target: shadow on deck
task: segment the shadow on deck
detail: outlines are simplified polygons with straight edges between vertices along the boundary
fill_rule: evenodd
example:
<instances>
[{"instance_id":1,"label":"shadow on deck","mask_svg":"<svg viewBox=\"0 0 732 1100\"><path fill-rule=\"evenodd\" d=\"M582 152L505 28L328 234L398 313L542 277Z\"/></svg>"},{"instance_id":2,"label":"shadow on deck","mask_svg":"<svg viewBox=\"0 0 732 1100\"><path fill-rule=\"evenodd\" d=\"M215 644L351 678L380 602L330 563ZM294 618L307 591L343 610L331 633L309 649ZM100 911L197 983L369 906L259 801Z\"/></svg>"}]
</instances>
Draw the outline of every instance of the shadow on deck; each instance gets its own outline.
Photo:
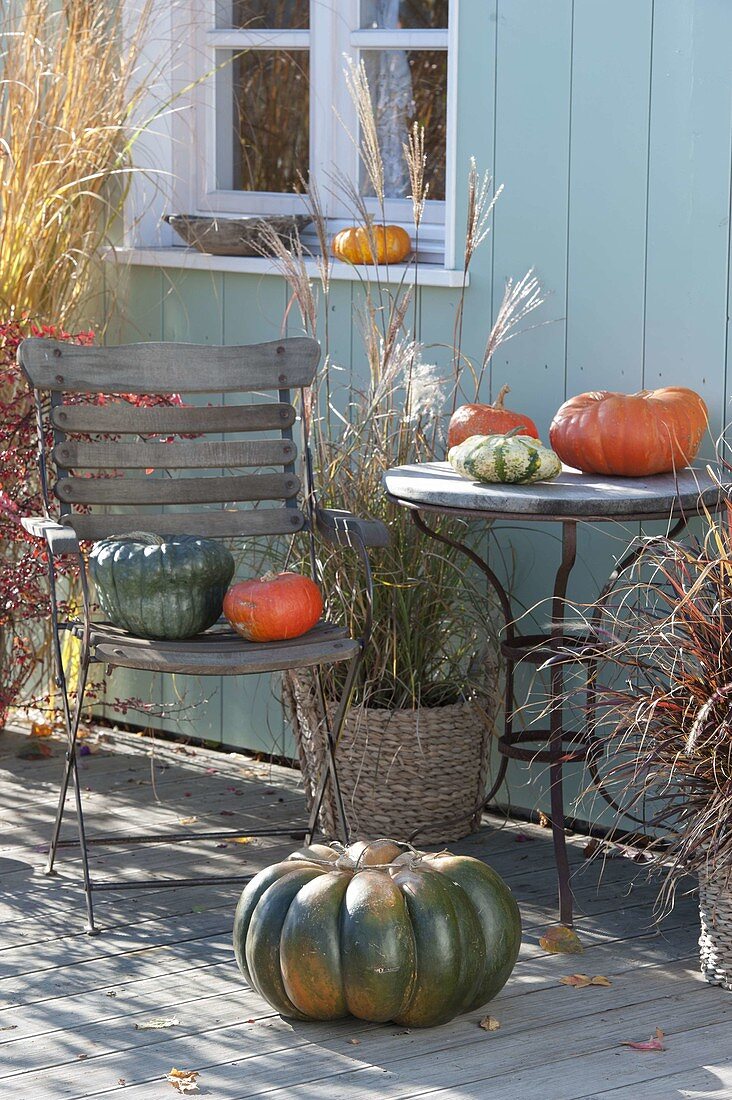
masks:
<instances>
[{"instance_id":1,"label":"shadow on deck","mask_svg":"<svg viewBox=\"0 0 732 1100\"><path fill-rule=\"evenodd\" d=\"M62 761L62 743L50 742L53 756L28 760L29 738L9 731L0 736L0 812L3 826L0 856L0 1034L3 1090L10 1099L55 1100L118 1094L128 1100L155 1100L176 1095L163 1077L173 1067L200 1071L199 1094L226 1100L248 1097L389 1100L423 1097L498 1100L732 1098L732 997L705 984L697 971L698 920L694 897L681 897L661 926L654 925L654 889L642 867L625 859L584 860L585 837L570 838L582 956L547 956L538 939L555 920L556 893L550 832L486 816L482 830L451 848L485 859L508 881L521 907L526 935L515 974L488 1010L501 1029L482 1031L478 1012L426 1032L347 1020L333 1024L305 1024L283 1020L239 978L229 941L238 886L213 884L185 889L136 890L96 895L102 935L84 936L78 855L73 848L61 853L56 877L41 873ZM81 762L90 833L240 827L242 839L257 825L302 821L303 805L298 773L231 756L124 736L99 743ZM296 843L245 840L93 849L94 867L99 877L182 876L247 873L277 860ZM610 988L575 989L560 984L561 976L577 972L609 977ZM665 1032L666 1052L645 1054L620 1045L626 1040L646 1040L658 1027ZM71 817L64 834L74 836Z\"/></svg>"}]
</instances>

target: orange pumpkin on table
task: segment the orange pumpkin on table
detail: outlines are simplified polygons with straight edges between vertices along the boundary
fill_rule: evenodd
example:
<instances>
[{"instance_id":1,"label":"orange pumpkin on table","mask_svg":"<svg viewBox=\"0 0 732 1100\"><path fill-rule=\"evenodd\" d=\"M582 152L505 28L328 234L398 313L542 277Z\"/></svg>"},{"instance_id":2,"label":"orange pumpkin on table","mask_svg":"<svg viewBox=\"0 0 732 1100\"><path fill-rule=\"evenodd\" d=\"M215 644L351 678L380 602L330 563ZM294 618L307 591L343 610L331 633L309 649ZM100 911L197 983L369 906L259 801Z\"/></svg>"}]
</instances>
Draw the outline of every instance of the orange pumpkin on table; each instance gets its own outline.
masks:
<instances>
[{"instance_id":1,"label":"orange pumpkin on table","mask_svg":"<svg viewBox=\"0 0 732 1100\"><path fill-rule=\"evenodd\" d=\"M402 227L394 225L372 225L368 229L364 226L353 226L345 228L336 234L332 241L331 248L334 256L351 264L395 264L405 259L411 251L411 241L408 233ZM374 248L377 254L374 259Z\"/></svg>"},{"instance_id":2,"label":"orange pumpkin on table","mask_svg":"<svg viewBox=\"0 0 732 1100\"><path fill-rule=\"evenodd\" d=\"M505 397L510 391L510 387L504 384L493 404L472 403L463 405L457 408L451 417L448 428L448 447L457 446L473 435L487 435L504 434L518 427L524 428L522 434L538 439L539 434L533 420L529 417L505 408Z\"/></svg>"},{"instance_id":3,"label":"orange pumpkin on table","mask_svg":"<svg viewBox=\"0 0 732 1100\"><path fill-rule=\"evenodd\" d=\"M680 469L693 462L708 424L707 407L700 395L685 387L667 387L661 389L628 394L600 391L584 393L570 399L560 407L550 427L550 444L565 464L587 473L631 477L643 477Z\"/></svg>"},{"instance_id":4,"label":"orange pumpkin on table","mask_svg":"<svg viewBox=\"0 0 732 1100\"><path fill-rule=\"evenodd\" d=\"M249 641L262 642L292 639L305 633L317 624L323 612L323 600L318 586L308 577L292 572L269 573L255 579L239 582L230 587L224 599L223 610L225 616L236 632Z\"/></svg>"}]
</instances>

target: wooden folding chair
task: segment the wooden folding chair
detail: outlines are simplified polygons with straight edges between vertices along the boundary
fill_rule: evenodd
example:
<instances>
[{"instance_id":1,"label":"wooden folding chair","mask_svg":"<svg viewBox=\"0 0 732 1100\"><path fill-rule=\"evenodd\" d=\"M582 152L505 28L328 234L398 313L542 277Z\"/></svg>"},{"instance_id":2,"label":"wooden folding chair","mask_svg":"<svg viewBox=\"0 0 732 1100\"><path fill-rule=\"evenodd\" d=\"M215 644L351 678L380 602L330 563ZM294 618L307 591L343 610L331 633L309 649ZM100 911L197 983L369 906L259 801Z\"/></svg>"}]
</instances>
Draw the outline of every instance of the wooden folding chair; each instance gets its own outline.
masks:
<instances>
[{"instance_id":1,"label":"wooden folding chair","mask_svg":"<svg viewBox=\"0 0 732 1100\"><path fill-rule=\"evenodd\" d=\"M21 343L18 362L33 388L38 422L40 471L46 515L24 519L25 530L46 541L56 677L68 741L65 765L46 869L51 874L59 847L80 846L89 932L95 932L93 894L106 889L196 885L211 879L92 881L89 868L88 845L216 839L239 835L236 830L122 836L86 837L77 759L77 736L90 663L176 674L239 675L315 667L325 716L321 666L347 661L345 686L331 724L325 721L326 759L307 824L298 835L311 842L328 781L333 785L343 841L349 837L333 752L348 708L371 625L372 583L366 547L386 545L389 533L381 523L318 507L303 417L301 461L292 431L297 419L291 391L312 385L320 355L318 343L300 337L240 348L162 343L107 347L84 347L34 337ZM249 643L223 623L189 640L156 642L138 638L90 616L91 599L81 542L136 530L166 535L187 534L221 538L308 534L312 568L318 580L317 539L352 547L363 567L366 622L359 638L325 620L301 638L289 642ZM265 393L276 390L277 399L262 403L137 407L123 400L94 401L94 395ZM77 558L83 604L83 617L62 619L55 560L63 554ZM62 631L71 631L81 642L78 682L70 686L61 643ZM74 790L79 841L60 841L60 828L70 783ZM141 471L151 468L170 476L103 476L103 471ZM251 833L256 836L294 835L290 827ZM221 433L248 433L245 440L221 441ZM182 505L186 510L150 511L150 505ZM181 471L209 470L208 476L177 476ZM246 881L250 876L235 876L216 881Z\"/></svg>"}]
</instances>

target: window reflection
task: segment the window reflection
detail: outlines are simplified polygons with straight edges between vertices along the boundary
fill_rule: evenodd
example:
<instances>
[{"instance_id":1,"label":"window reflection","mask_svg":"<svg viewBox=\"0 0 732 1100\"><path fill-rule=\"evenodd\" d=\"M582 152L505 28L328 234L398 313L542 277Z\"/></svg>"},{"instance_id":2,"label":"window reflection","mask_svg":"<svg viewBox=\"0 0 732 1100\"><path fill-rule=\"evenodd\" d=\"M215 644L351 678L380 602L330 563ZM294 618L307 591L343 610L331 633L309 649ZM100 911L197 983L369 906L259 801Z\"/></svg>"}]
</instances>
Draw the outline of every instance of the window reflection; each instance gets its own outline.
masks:
<instances>
[{"instance_id":1,"label":"window reflection","mask_svg":"<svg viewBox=\"0 0 732 1100\"><path fill-rule=\"evenodd\" d=\"M415 120L424 126L430 200L445 200L447 74L447 55L445 51L419 50L364 50L362 54L371 93L384 168L386 196L392 198L408 197L410 191L409 178L402 147L407 139L408 131ZM369 180L362 172L361 187L363 192L369 195Z\"/></svg>"},{"instance_id":2,"label":"window reflection","mask_svg":"<svg viewBox=\"0 0 732 1100\"><path fill-rule=\"evenodd\" d=\"M361 28L368 29L443 29L448 27L448 18L449 0L361 0Z\"/></svg>"}]
</instances>

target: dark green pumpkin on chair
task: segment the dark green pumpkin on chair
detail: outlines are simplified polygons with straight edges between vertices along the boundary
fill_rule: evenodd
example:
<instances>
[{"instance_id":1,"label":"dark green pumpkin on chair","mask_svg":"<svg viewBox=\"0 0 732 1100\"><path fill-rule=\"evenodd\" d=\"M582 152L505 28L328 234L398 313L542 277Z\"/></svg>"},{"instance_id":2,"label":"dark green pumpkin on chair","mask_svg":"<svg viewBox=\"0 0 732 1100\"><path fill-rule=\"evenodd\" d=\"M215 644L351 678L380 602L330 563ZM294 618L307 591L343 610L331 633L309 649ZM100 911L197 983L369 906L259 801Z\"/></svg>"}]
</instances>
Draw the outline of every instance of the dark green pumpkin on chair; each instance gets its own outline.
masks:
<instances>
[{"instance_id":1,"label":"dark green pumpkin on chair","mask_svg":"<svg viewBox=\"0 0 732 1100\"><path fill-rule=\"evenodd\" d=\"M89 556L89 567L102 611L112 624L142 638L178 640L194 636L212 626L221 615L224 596L234 572L235 564L232 554L217 541L187 535L163 536L142 532L133 532L96 542Z\"/></svg>"},{"instance_id":2,"label":"dark green pumpkin on chair","mask_svg":"<svg viewBox=\"0 0 732 1100\"><path fill-rule=\"evenodd\" d=\"M350 1015L372 1022L393 1022L410 1027L428 1027L443 1023L462 1013L476 1010L499 993L513 969L522 939L519 909L508 887L492 869L478 859L448 853L426 854L387 840L357 843L344 850L316 844L292 854L287 860L263 870L244 888L234 922L234 948L238 966L249 983L282 1015L303 1020L332 1020Z\"/></svg>"}]
</instances>

